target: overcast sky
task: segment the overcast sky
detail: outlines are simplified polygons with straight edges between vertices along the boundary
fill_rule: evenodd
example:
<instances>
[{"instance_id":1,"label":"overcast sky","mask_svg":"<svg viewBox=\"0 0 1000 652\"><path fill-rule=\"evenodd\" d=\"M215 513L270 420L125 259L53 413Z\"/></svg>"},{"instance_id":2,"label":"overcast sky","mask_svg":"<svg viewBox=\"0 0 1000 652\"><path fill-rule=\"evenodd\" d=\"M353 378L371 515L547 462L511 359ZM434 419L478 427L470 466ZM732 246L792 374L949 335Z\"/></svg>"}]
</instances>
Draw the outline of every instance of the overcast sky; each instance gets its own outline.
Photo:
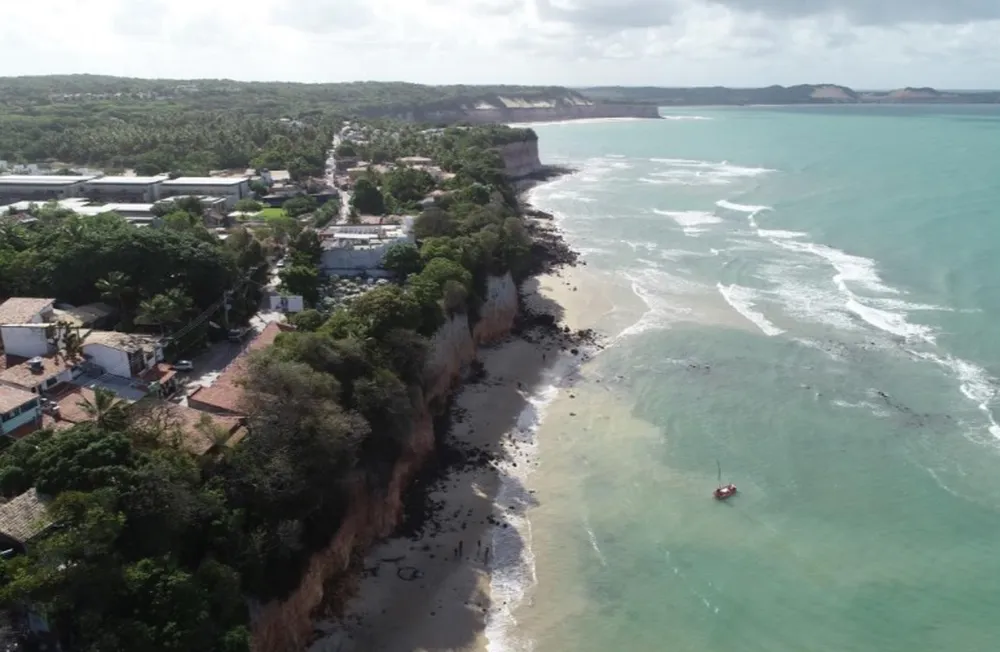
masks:
<instances>
[{"instance_id":1,"label":"overcast sky","mask_svg":"<svg viewBox=\"0 0 1000 652\"><path fill-rule=\"evenodd\" d=\"M511 83L577 85L721 85L746 86L816 82L840 83L862 89L922 85L964 89L1000 87L1000 0L86 0L2 0L4 17L0 24L0 75L87 73L150 77L309 81L400 80L428 83Z\"/></svg>"}]
</instances>

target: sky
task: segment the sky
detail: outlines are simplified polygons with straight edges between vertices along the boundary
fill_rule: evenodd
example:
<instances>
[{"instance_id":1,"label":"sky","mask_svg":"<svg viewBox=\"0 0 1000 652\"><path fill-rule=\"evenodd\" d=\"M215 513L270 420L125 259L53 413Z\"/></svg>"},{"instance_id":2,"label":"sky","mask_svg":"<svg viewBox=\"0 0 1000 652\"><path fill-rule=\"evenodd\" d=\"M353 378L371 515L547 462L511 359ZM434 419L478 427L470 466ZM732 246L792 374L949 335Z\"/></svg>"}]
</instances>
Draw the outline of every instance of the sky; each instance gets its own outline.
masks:
<instances>
[{"instance_id":1,"label":"sky","mask_svg":"<svg viewBox=\"0 0 1000 652\"><path fill-rule=\"evenodd\" d=\"M0 75L84 73L166 78L216 78L326 82L361 80L398 80L425 83L493 83L565 85L746 86L805 83L838 83L865 90L924 85L958 90L1000 87L1000 0L86 0L5 0L0 28Z\"/></svg>"}]
</instances>

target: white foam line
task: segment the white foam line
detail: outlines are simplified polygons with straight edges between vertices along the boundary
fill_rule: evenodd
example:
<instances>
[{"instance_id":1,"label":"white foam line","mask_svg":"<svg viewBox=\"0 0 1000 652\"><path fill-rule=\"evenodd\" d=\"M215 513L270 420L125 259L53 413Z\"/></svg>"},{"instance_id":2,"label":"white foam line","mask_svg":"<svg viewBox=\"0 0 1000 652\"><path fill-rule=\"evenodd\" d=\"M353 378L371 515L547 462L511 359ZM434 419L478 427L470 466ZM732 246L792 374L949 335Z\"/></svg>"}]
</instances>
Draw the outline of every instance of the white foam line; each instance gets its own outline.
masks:
<instances>
[{"instance_id":1,"label":"white foam line","mask_svg":"<svg viewBox=\"0 0 1000 652\"><path fill-rule=\"evenodd\" d=\"M493 652L527 651L533 649L533 642L519 639L516 633L518 628L514 612L537 582L535 559L532 548L532 529L526 510L532 499L527 487L527 481L538 453L537 430L543 419L546 410L558 394L559 387L580 365L580 359L565 354L546 375L540 387L527 398L527 404L519 416L509 439L503 443L505 458L519 463L502 462L497 465L500 476L500 486L495 499L493 515L496 522L491 533L490 587L491 605L487 614L485 633L488 639L487 650Z\"/></svg>"},{"instance_id":2,"label":"white foam line","mask_svg":"<svg viewBox=\"0 0 1000 652\"><path fill-rule=\"evenodd\" d=\"M718 282L717 288L727 303L740 314L755 325L766 335L770 337L779 335L786 332L775 326L761 313L754 308L753 300L756 294L752 289L734 285L726 286Z\"/></svg>"}]
</instances>

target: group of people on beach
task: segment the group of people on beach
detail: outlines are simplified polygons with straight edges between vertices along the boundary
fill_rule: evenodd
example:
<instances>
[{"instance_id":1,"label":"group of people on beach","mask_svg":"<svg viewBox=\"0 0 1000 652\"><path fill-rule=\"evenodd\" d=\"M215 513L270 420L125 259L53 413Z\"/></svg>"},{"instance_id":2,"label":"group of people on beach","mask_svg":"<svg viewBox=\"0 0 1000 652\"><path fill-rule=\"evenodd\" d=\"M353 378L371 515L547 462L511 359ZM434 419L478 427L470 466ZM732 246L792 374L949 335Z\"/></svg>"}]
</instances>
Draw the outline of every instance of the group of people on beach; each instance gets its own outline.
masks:
<instances>
[{"instance_id":1,"label":"group of people on beach","mask_svg":"<svg viewBox=\"0 0 1000 652\"><path fill-rule=\"evenodd\" d=\"M481 541L477 541L477 548L476 559L478 560L481 554L484 565L488 565L490 554L490 547L486 546L484 551ZM464 540L460 540L457 546L453 550L453 559L457 560L462 558L464 550Z\"/></svg>"}]
</instances>

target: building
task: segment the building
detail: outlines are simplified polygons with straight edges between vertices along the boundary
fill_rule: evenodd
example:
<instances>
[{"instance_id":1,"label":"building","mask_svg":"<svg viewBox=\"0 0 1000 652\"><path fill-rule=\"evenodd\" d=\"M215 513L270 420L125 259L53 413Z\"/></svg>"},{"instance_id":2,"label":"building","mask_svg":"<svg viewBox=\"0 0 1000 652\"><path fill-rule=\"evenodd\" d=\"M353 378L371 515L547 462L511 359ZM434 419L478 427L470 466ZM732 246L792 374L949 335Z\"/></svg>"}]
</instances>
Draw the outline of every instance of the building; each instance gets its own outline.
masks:
<instances>
[{"instance_id":1,"label":"building","mask_svg":"<svg viewBox=\"0 0 1000 652\"><path fill-rule=\"evenodd\" d=\"M167 179L167 175L146 177L132 176L104 176L86 181L83 185L83 195L91 200L101 202L144 203L154 203L159 199L160 184Z\"/></svg>"},{"instance_id":2,"label":"building","mask_svg":"<svg viewBox=\"0 0 1000 652\"><path fill-rule=\"evenodd\" d=\"M431 158L416 156L409 156L397 159L397 163L400 165L415 167L424 167L433 165L433 161Z\"/></svg>"},{"instance_id":3,"label":"building","mask_svg":"<svg viewBox=\"0 0 1000 652\"><path fill-rule=\"evenodd\" d=\"M240 199L251 197L252 193L249 186L249 178L242 177L180 177L163 181L160 185L160 198L176 197L188 195L202 195L225 198L227 213Z\"/></svg>"},{"instance_id":4,"label":"building","mask_svg":"<svg viewBox=\"0 0 1000 652\"><path fill-rule=\"evenodd\" d=\"M109 331L92 331L85 336L82 346L83 352L89 363L97 367L102 373L125 378L138 378L147 372L155 368L157 364L163 360L163 350L159 338L150 336Z\"/></svg>"},{"instance_id":5,"label":"building","mask_svg":"<svg viewBox=\"0 0 1000 652\"><path fill-rule=\"evenodd\" d=\"M115 307L103 302L97 302L78 306L72 306L64 304L59 304L63 307L54 309L54 319L58 322L65 322L76 328L97 328L109 326L118 311Z\"/></svg>"},{"instance_id":6,"label":"building","mask_svg":"<svg viewBox=\"0 0 1000 652\"><path fill-rule=\"evenodd\" d=\"M11 386L0 385L0 435L16 438L23 436L40 428L42 421L41 406L39 396L23 389Z\"/></svg>"},{"instance_id":7,"label":"building","mask_svg":"<svg viewBox=\"0 0 1000 652\"><path fill-rule=\"evenodd\" d=\"M80 196L86 182L94 178L93 176L33 175L0 175L0 204L4 204L25 201L44 202L50 200L57 200Z\"/></svg>"},{"instance_id":8,"label":"building","mask_svg":"<svg viewBox=\"0 0 1000 652\"><path fill-rule=\"evenodd\" d=\"M279 334L290 328L272 321L249 344L247 348L228 366L210 386L200 388L189 396L188 405L193 408L214 414L226 416L241 416L245 414L242 402L244 391L240 384L247 371L250 353L271 346Z\"/></svg>"},{"instance_id":9,"label":"building","mask_svg":"<svg viewBox=\"0 0 1000 652\"><path fill-rule=\"evenodd\" d=\"M69 383L81 376L84 370L84 360L71 359L61 356L37 356L12 365L8 364L6 369L0 372L0 385L16 388L40 396L46 396L52 390L64 383Z\"/></svg>"},{"instance_id":10,"label":"building","mask_svg":"<svg viewBox=\"0 0 1000 652\"><path fill-rule=\"evenodd\" d=\"M5 354L27 358L46 355L52 353L54 348L55 327L51 323L55 315L54 308L54 299L25 297L14 297L0 304L0 343Z\"/></svg>"},{"instance_id":11,"label":"building","mask_svg":"<svg viewBox=\"0 0 1000 652\"><path fill-rule=\"evenodd\" d=\"M53 522L47 511L48 499L40 494L33 488L0 506L0 548L13 550L17 553L23 554L28 543L51 526Z\"/></svg>"},{"instance_id":12,"label":"building","mask_svg":"<svg viewBox=\"0 0 1000 652\"><path fill-rule=\"evenodd\" d=\"M320 265L323 272L329 275L352 276L365 274L374 276L387 274L380 268L387 249L398 243L412 243L412 217L404 217L402 225L331 226L321 232L323 250Z\"/></svg>"}]
</instances>

